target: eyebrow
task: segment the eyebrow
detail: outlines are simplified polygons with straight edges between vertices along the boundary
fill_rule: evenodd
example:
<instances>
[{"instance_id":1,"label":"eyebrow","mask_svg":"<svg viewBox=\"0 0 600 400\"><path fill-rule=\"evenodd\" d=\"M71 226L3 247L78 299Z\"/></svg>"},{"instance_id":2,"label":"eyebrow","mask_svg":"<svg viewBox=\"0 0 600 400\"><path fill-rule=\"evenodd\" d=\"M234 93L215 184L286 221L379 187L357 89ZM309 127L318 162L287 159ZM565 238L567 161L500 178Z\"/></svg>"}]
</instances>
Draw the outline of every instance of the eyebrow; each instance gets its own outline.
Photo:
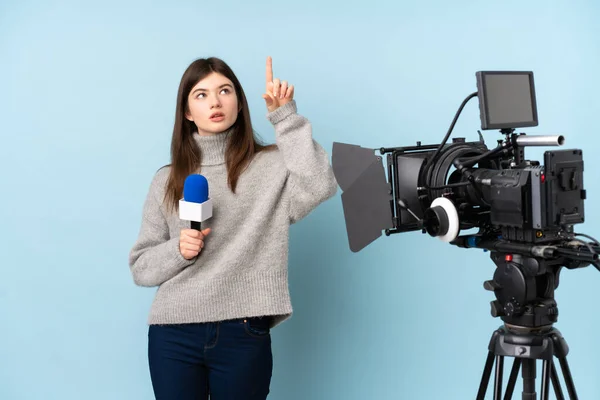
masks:
<instances>
[{"instance_id":1,"label":"eyebrow","mask_svg":"<svg viewBox=\"0 0 600 400\"><path fill-rule=\"evenodd\" d=\"M220 89L227 86L233 89L232 85L228 83L226 83L219 86L218 89ZM192 93L192 94L198 91L208 91L208 89L200 88L196 88Z\"/></svg>"}]
</instances>

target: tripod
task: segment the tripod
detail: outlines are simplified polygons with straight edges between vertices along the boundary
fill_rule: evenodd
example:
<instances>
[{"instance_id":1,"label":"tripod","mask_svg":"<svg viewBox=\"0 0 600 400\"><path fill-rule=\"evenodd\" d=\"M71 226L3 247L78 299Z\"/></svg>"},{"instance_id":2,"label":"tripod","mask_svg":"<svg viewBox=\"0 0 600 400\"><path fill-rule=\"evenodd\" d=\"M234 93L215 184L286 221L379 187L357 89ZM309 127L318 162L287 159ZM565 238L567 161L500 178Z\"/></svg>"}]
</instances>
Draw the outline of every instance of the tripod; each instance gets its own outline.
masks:
<instances>
[{"instance_id":1,"label":"tripod","mask_svg":"<svg viewBox=\"0 0 600 400\"><path fill-rule=\"evenodd\" d=\"M494 332L490 341L489 350L476 400L484 400L494 362L496 360L494 388L494 400L502 400L502 382L504 362L504 357L515 357L506 390L504 400L511 400L521 365L523 382L522 400L536 400L536 390L535 386L536 374L536 360L543 360L543 365L541 387L541 400L549 400L549 385L551 380L557 400L565 400L561 387L553 358L557 357L559 361L570 400L578 400L570 369L566 357L569 351L567 343L559 331L550 325L542 328L524 328L505 324Z\"/></svg>"}]
</instances>

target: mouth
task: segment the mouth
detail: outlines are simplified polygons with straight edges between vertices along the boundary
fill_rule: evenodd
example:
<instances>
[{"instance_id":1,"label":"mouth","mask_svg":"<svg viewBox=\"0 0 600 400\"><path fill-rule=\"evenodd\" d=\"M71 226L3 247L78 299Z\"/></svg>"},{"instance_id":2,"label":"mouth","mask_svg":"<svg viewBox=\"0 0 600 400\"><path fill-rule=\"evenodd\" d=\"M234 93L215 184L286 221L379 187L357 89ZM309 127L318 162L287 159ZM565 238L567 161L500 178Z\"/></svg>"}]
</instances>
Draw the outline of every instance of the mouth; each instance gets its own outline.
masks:
<instances>
[{"instance_id":1,"label":"mouth","mask_svg":"<svg viewBox=\"0 0 600 400\"><path fill-rule=\"evenodd\" d=\"M225 116L224 114L220 112L215 112L217 113L214 113L210 116L210 120L213 121L221 121L223 120Z\"/></svg>"}]
</instances>

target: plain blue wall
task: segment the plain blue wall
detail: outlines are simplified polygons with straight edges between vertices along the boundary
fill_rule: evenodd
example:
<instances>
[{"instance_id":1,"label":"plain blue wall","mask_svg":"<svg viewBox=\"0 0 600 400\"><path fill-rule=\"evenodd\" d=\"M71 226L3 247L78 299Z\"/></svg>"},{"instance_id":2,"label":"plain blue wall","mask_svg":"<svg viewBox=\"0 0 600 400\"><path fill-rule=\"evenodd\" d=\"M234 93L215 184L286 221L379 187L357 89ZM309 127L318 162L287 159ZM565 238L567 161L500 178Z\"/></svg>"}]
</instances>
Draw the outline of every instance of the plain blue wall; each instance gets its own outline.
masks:
<instances>
[{"instance_id":1,"label":"plain blue wall","mask_svg":"<svg viewBox=\"0 0 600 400\"><path fill-rule=\"evenodd\" d=\"M262 101L265 56L273 55L275 75L295 84L299 111L313 121L315 137L330 153L334 140L374 148L440 142L464 96L475 90L475 71L489 69L522 69L535 71L540 127L524 130L532 134L565 134L568 146L584 149L588 196L585 225L578 230L600 236L599 221L598 145L600 34L598 1L388 1L260 1L92 2L3 0L0 6L0 158L2 193L0 204L0 399L128 399L152 399L146 356L146 319L154 290L135 287L127 265L127 255L138 233L142 205L152 174L167 162L177 86L184 69L194 58L215 55L228 61L244 85L257 131L268 141L275 139ZM275 362L271 399L474 399L491 333L501 322L488 314L492 294L481 287L493 275L494 265L482 251L458 249L419 233L383 238L356 255L348 247L339 193L291 230L290 281L295 317L273 331ZM561 313L558 325L571 347L569 358L581 399L600 398L600 363L598 301L600 274L592 268L564 272L557 296ZM479 122L477 101L469 102L453 134L475 140ZM485 134L492 145L499 135L491 130ZM527 153L538 160L545 148Z\"/></svg>"}]
</instances>

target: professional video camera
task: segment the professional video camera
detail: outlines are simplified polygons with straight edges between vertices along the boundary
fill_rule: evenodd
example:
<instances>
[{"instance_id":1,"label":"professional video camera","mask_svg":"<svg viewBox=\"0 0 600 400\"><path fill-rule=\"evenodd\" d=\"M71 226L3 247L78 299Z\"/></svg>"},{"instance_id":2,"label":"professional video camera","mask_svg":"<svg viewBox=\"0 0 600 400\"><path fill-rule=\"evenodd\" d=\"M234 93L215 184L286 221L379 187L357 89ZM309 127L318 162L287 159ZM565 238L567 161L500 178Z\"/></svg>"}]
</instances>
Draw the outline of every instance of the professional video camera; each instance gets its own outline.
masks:
<instances>
[{"instance_id":1,"label":"professional video camera","mask_svg":"<svg viewBox=\"0 0 600 400\"><path fill-rule=\"evenodd\" d=\"M360 251L380 236L419 230L456 246L488 250L497 268L493 279L484 283L484 288L494 292L496 299L491 302L491 313L505 322L495 333L490 342L488 358L477 399L484 399L495 356L497 362L495 399L501 396L503 356L516 357L505 398L510 398L523 359L524 398L535 398L535 359L543 359L542 399L547 398L550 378L559 399L563 399L552 356L558 356L571 399L577 397L566 359L568 348L560 332L551 326L559 316L554 294L562 267L573 269L593 265L600 271L598 256L600 245L591 236L574 232L574 225L584 223L584 202L586 195L583 183L583 159L581 149L553 150L544 152L544 165L525 158L525 148L532 146L562 146L565 141L564 135L536 136L515 132L517 128L538 126L538 118L533 73L529 71L481 71L476 73L477 91L469 95L460 106L441 144L380 148L380 155L387 155L387 182L382 157L374 154L375 150L337 142L333 144L332 161L335 176L342 191L342 200L350 249L354 252ZM447 143L462 109L473 97L478 97L482 130L498 129L503 137L492 150L488 148L479 130L479 141L466 142L465 138L456 138ZM479 232L459 236L460 232L473 229ZM576 237L587 237L591 242Z\"/></svg>"}]
</instances>

